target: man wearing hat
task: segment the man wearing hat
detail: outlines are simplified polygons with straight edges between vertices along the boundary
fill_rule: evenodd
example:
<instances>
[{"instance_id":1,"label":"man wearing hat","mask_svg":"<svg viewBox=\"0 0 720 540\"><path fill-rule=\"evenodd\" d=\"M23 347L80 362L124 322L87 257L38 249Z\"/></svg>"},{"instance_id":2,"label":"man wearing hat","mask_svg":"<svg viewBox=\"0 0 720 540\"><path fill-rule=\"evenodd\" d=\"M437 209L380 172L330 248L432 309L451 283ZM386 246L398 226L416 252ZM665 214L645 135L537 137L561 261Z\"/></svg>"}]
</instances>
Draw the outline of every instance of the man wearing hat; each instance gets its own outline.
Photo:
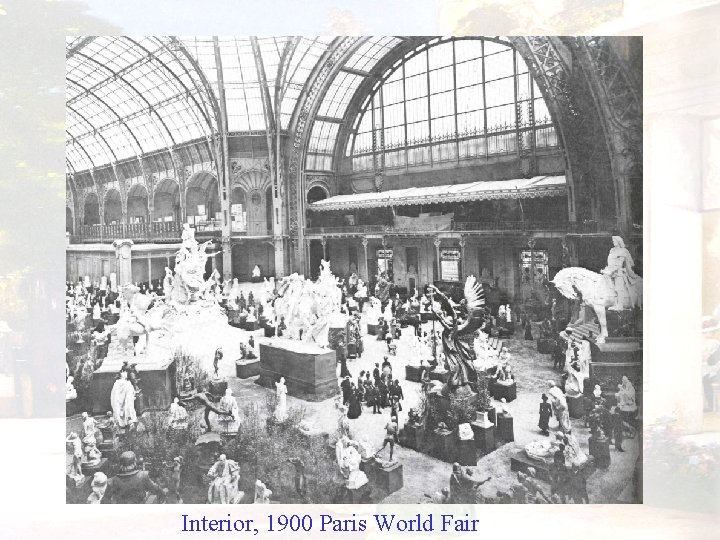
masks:
<instances>
[{"instance_id":1,"label":"man wearing hat","mask_svg":"<svg viewBox=\"0 0 720 540\"><path fill-rule=\"evenodd\" d=\"M135 453L131 451L126 451L119 456L120 472L108 481L108 490L105 496L109 502L120 504L144 504L149 491L159 495L167 495L168 491L166 488L162 488L150 479L148 472L137 469L137 462Z\"/></svg>"}]
</instances>

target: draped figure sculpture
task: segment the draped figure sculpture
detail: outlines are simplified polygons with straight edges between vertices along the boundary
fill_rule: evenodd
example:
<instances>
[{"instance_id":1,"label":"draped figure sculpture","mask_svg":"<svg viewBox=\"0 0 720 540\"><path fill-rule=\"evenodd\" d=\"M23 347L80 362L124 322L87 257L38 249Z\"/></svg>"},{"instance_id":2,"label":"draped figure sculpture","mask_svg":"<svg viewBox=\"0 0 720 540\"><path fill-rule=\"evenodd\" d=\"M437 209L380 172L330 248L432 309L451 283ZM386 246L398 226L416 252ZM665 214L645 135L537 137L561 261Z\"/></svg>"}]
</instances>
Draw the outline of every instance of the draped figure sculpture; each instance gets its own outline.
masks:
<instances>
[{"instance_id":1,"label":"draped figure sculpture","mask_svg":"<svg viewBox=\"0 0 720 540\"><path fill-rule=\"evenodd\" d=\"M472 336L481 325L485 302L484 294L475 277L468 276L464 289L464 295L468 316L467 320L460 322L458 314L447 297L434 286L430 285L431 294L437 297L441 310L436 309L433 302L432 309L443 329L442 336L443 352L452 375L443 389L443 394L447 395L450 391L463 386L477 383L478 376L473 363L475 355L469 340L465 336Z\"/></svg>"},{"instance_id":2,"label":"draped figure sculpture","mask_svg":"<svg viewBox=\"0 0 720 540\"><path fill-rule=\"evenodd\" d=\"M615 305L607 308L611 310L621 310L631 308L639 304L642 293L642 289L641 285L642 281L634 271L634 262L629 251L625 246L623 239L619 236L612 236L613 246L608 253L607 266L600 272L608 278L612 287L616 293L616 298Z\"/></svg>"}]
</instances>

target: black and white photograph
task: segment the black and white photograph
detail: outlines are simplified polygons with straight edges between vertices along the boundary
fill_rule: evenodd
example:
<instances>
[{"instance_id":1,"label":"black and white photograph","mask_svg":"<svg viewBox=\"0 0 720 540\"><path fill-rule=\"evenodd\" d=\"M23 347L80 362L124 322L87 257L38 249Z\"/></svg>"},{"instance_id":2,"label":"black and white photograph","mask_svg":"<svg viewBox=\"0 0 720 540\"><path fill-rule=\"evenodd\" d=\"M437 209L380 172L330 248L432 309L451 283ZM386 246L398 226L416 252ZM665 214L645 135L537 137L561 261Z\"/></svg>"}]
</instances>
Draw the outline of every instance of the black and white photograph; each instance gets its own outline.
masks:
<instances>
[{"instance_id":1,"label":"black and white photograph","mask_svg":"<svg viewBox=\"0 0 720 540\"><path fill-rule=\"evenodd\" d=\"M66 347L66 502L76 504L327 504L334 503L623 504L643 502L643 37L373 36L246 37L89 35L67 38L65 51Z\"/></svg>"}]
</instances>

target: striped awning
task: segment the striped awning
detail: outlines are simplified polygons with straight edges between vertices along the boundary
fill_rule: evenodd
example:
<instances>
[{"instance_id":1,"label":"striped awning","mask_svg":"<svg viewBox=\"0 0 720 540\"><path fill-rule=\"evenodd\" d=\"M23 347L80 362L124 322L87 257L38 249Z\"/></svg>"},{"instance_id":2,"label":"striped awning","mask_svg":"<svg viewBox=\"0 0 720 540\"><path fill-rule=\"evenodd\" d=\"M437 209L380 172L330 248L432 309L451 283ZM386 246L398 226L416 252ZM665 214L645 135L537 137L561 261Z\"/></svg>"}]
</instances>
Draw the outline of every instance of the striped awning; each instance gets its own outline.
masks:
<instances>
[{"instance_id":1,"label":"striped awning","mask_svg":"<svg viewBox=\"0 0 720 540\"><path fill-rule=\"evenodd\" d=\"M330 211L410 205L418 205L486 200L533 198L566 195L566 176L544 176L498 181L482 181L461 184L411 188L378 192L359 193L335 196L310 204L309 209L317 211Z\"/></svg>"}]
</instances>

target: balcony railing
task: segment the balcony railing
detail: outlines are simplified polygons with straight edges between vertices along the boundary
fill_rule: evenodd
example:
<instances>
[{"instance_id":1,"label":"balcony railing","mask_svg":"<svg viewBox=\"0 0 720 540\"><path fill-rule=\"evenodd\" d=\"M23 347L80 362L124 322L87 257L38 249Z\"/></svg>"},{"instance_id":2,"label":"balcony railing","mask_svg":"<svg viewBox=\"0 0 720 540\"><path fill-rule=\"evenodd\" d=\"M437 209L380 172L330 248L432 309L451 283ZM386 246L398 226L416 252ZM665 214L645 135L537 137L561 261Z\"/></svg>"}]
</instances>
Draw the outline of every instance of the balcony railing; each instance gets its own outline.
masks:
<instances>
[{"instance_id":1,"label":"balcony railing","mask_svg":"<svg viewBox=\"0 0 720 540\"><path fill-rule=\"evenodd\" d=\"M422 234L445 232L483 232L506 231L524 231L561 232L565 233L578 232L597 232L597 226L582 227L586 224L580 224L569 222L493 221L485 222L452 222L450 226L435 227L427 223L413 227L409 226L399 227L392 225L367 225L324 227L310 227L305 230L307 235L338 235L393 234L403 234L407 233Z\"/></svg>"},{"instance_id":2,"label":"balcony railing","mask_svg":"<svg viewBox=\"0 0 720 540\"><path fill-rule=\"evenodd\" d=\"M71 236L71 243L92 242L111 242L117 239L130 239L140 241L179 241L181 236L182 224L178 222L153 222L151 223L117 224L109 225L88 225L80 227L79 234Z\"/></svg>"}]
</instances>

